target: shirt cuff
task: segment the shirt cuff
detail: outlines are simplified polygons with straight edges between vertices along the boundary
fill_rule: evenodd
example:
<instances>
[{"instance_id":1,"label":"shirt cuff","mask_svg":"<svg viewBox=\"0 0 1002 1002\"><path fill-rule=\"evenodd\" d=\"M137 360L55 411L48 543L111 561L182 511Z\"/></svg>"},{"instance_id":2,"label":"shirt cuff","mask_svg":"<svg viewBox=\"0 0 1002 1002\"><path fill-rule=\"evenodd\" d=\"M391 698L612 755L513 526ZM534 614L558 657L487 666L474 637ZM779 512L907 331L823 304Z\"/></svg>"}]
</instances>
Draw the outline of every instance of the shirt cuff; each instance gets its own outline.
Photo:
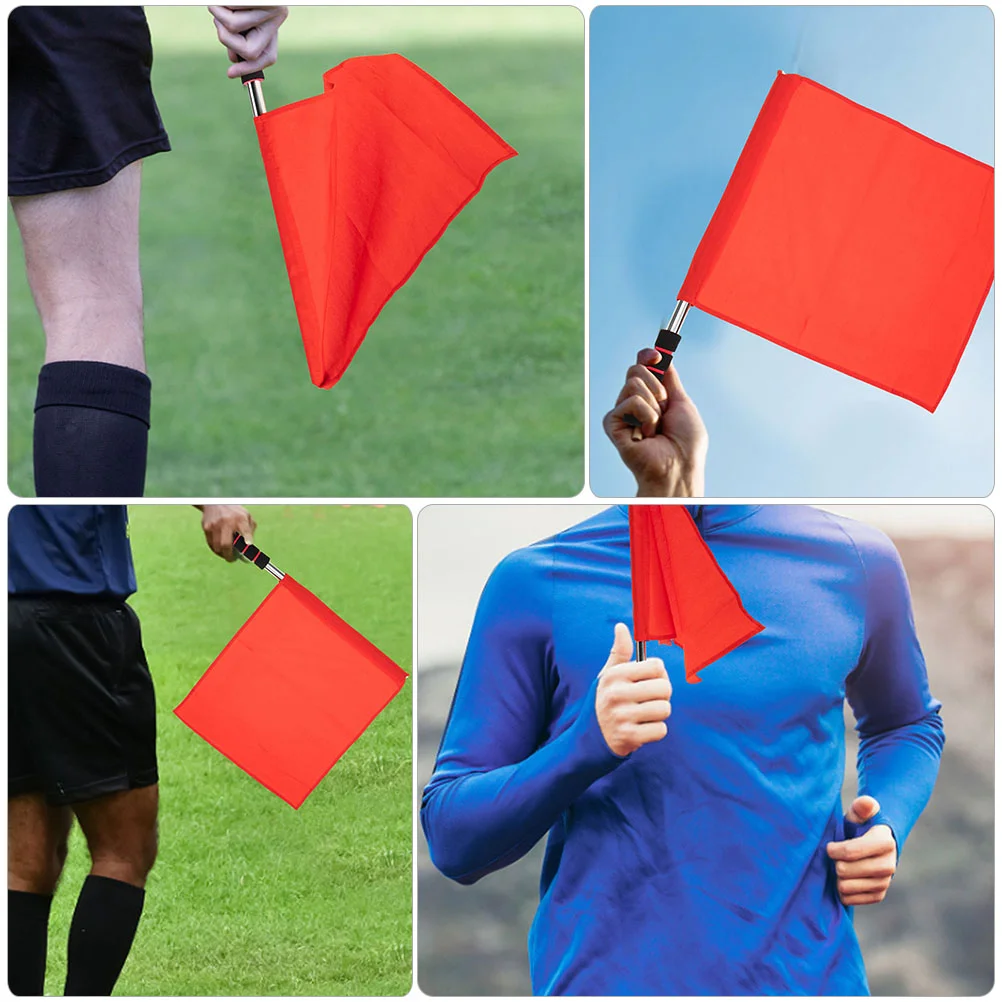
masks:
<instances>
[{"instance_id":1,"label":"shirt cuff","mask_svg":"<svg viewBox=\"0 0 1002 1002\"><path fill-rule=\"evenodd\" d=\"M566 732L572 749L571 753L574 771L579 771L590 774L593 781L609 773L627 760L630 756L620 756L614 753L607 743L601 731L596 712L596 697L598 682L596 678L583 701L581 711L573 725Z\"/></svg>"}]
</instances>

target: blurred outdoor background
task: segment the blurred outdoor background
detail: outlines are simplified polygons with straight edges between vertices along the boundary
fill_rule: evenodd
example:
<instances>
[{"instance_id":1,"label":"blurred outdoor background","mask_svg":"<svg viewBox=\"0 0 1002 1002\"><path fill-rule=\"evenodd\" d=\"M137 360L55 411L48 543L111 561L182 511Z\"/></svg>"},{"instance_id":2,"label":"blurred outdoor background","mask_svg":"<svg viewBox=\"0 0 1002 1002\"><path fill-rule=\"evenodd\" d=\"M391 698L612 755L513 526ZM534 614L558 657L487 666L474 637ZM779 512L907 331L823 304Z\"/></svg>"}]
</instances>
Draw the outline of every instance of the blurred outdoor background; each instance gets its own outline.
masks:
<instances>
[{"instance_id":1,"label":"blurred outdoor background","mask_svg":"<svg viewBox=\"0 0 1002 1002\"><path fill-rule=\"evenodd\" d=\"M243 560L229 565L209 551L200 526L201 514L186 505L134 505L128 510L138 589L130 601L141 619L144 645L156 688L160 799L160 854L149 881L142 923L115 994L128 996L406 995L412 984L412 683L404 687L296 811L258 783L182 723L172 712L276 583L272 577ZM412 519L405 506L250 506L258 525L255 540L274 560L409 673L412 651ZM53 904L47 977L48 994L62 994L67 933L75 900L89 864L82 836L74 827L66 872Z\"/></svg>"},{"instance_id":2,"label":"blurred outdoor background","mask_svg":"<svg viewBox=\"0 0 1002 1002\"><path fill-rule=\"evenodd\" d=\"M988 6L898 5L822 6L605 6L596 7L590 19L590 486L599 497L633 496L636 487L601 430L601 417L613 404L639 348L652 344L662 320L670 313L689 264L778 69L804 75L978 160L993 163L995 146L993 12ZM711 442L706 495L716 497L985 497L994 483L994 291L990 294L952 383L935 414L694 309L688 314L677 359L680 375L708 426Z\"/></svg>"},{"instance_id":3,"label":"blurred outdoor background","mask_svg":"<svg viewBox=\"0 0 1002 1002\"><path fill-rule=\"evenodd\" d=\"M983 995L994 983L994 656L993 517L987 508L974 505L845 505L829 509L875 525L890 535L900 551L909 577L919 638L926 656L932 691L942 701L947 743L933 799L911 835L890 894L881 905L856 909L856 923L873 995ZM494 565L512 550L548 536L601 510L598 506L429 506L420 514L418 528L418 790L430 776L480 591ZM537 903L543 842L519 862L466 888L449 881L432 868L422 834L418 837L418 979L422 990L433 995L529 995L526 937ZM847 804L855 789L855 737L851 715L847 714L847 777L844 798Z\"/></svg>"},{"instance_id":4,"label":"blurred outdoor background","mask_svg":"<svg viewBox=\"0 0 1002 1002\"><path fill-rule=\"evenodd\" d=\"M147 7L154 50L153 86L174 150L149 158L143 166L142 249L148 367L154 385L146 496L367 496L573 496L583 487L584 50L582 14L573 7L372 7L294 6L280 31L279 62L266 73L265 98L272 109L321 93L323 72L349 57L398 51L438 79L520 153L498 167L383 311L341 381L329 392L311 385L248 100L240 81L226 79L227 59L205 6ZM18 230L8 209L8 465L10 487L17 495L31 495L32 410L44 339L25 279Z\"/></svg>"}]
</instances>

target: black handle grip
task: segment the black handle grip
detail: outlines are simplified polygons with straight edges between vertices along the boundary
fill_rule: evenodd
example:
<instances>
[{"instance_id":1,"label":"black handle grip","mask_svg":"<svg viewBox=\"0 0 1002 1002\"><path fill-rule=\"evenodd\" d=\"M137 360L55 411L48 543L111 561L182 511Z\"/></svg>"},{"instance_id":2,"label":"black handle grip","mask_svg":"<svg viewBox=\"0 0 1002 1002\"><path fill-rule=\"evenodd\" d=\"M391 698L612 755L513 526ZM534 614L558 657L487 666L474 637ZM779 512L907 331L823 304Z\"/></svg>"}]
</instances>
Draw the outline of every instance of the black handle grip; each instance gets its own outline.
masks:
<instances>
[{"instance_id":1,"label":"black handle grip","mask_svg":"<svg viewBox=\"0 0 1002 1002\"><path fill-rule=\"evenodd\" d=\"M234 540L233 544L234 550L242 555L256 566L262 569L266 568L270 562L269 556L263 552L258 547L248 543L242 535L238 533L234 533Z\"/></svg>"},{"instance_id":2,"label":"black handle grip","mask_svg":"<svg viewBox=\"0 0 1002 1002\"><path fill-rule=\"evenodd\" d=\"M264 80L265 76L263 71L259 70L252 73L241 76L241 81L244 85L254 80Z\"/></svg>"},{"instance_id":3,"label":"black handle grip","mask_svg":"<svg viewBox=\"0 0 1002 1002\"><path fill-rule=\"evenodd\" d=\"M677 349L681 341L681 335L666 329L661 329L659 333L654 346L660 353L661 357L659 361L645 366L648 370L662 379L671 365L674 353ZM639 427L641 422L632 415L625 415L624 420L630 427Z\"/></svg>"}]
</instances>

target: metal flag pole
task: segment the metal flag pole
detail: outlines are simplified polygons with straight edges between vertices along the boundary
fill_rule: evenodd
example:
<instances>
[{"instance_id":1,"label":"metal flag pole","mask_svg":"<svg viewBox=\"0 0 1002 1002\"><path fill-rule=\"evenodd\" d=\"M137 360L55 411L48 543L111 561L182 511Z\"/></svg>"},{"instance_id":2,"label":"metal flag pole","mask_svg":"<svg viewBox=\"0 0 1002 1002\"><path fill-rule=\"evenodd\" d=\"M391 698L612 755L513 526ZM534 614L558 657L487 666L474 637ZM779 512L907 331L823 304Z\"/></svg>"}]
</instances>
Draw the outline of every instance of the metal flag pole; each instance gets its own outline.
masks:
<instances>
[{"instance_id":1,"label":"metal flag pole","mask_svg":"<svg viewBox=\"0 0 1002 1002\"><path fill-rule=\"evenodd\" d=\"M636 641L636 661L640 662L646 660L647 654L647 641Z\"/></svg>"},{"instance_id":2,"label":"metal flag pole","mask_svg":"<svg viewBox=\"0 0 1002 1002\"><path fill-rule=\"evenodd\" d=\"M247 542L241 534L235 534L233 545L235 551L259 568L264 570L281 581L286 575L271 563L270 558L257 547Z\"/></svg>"},{"instance_id":3,"label":"metal flag pole","mask_svg":"<svg viewBox=\"0 0 1002 1002\"><path fill-rule=\"evenodd\" d=\"M648 369L663 380L681 340L680 332L691 304L683 300L677 301L671 316L659 331L654 347L660 352L661 357L658 362L647 366ZM640 428L640 423L633 415L625 415L624 419L628 425L633 426L632 441L639 441L643 438Z\"/></svg>"},{"instance_id":4,"label":"metal flag pole","mask_svg":"<svg viewBox=\"0 0 1002 1002\"><path fill-rule=\"evenodd\" d=\"M262 70L242 76L241 81L246 87L253 115L255 118L263 114L267 111L264 99L262 82L265 78Z\"/></svg>"}]
</instances>

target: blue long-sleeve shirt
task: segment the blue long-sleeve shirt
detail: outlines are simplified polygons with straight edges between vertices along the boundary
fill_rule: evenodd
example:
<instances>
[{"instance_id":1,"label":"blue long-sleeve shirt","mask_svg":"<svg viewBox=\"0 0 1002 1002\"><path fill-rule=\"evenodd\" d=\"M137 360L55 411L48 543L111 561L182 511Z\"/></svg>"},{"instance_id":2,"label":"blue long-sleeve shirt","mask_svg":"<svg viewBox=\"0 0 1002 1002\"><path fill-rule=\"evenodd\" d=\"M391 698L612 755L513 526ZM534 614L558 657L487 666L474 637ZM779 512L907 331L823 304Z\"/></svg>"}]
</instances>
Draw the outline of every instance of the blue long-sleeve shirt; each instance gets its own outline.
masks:
<instances>
[{"instance_id":1,"label":"blue long-sleeve shirt","mask_svg":"<svg viewBox=\"0 0 1002 1002\"><path fill-rule=\"evenodd\" d=\"M649 644L648 656L662 657L674 688L668 737L619 759L604 742L595 714L595 688L618 621L631 622L628 521L625 508L614 508L508 557L496 568L482 595L436 767L423 795L422 822L434 863L449 877L467 884L522 857L548 831L538 908L528 940L534 994L866 994L869 989L849 910L840 903L825 845L846 835L841 798L845 754L843 704L848 699L859 730L858 785L882 805L875 823L890 824L900 849L931 794L944 741L938 702L931 698L903 569L891 541L869 526L804 506L694 506L693 512L708 545L763 631L703 671L700 685L686 685L681 651L673 645Z\"/></svg>"}]
</instances>

